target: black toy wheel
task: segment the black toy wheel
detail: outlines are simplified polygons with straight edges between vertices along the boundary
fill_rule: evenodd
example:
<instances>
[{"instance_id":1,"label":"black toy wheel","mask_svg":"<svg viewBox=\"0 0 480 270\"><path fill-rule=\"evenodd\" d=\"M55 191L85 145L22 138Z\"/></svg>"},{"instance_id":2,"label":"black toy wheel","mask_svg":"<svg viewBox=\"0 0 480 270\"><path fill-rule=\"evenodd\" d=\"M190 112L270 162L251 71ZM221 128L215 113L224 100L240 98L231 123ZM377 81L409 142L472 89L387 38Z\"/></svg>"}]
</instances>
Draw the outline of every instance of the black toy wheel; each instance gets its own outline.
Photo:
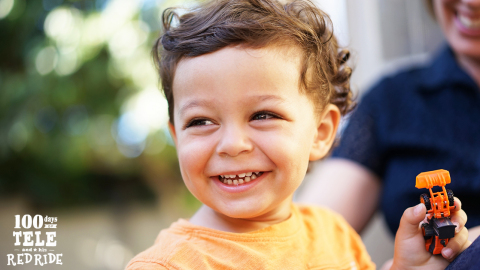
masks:
<instances>
[{"instance_id":1,"label":"black toy wheel","mask_svg":"<svg viewBox=\"0 0 480 270\"><path fill-rule=\"evenodd\" d=\"M425 240L429 239L433 236L435 236L435 231L433 227L430 223L422 223L422 225L421 226L424 237Z\"/></svg>"},{"instance_id":2,"label":"black toy wheel","mask_svg":"<svg viewBox=\"0 0 480 270\"><path fill-rule=\"evenodd\" d=\"M430 198L429 197L426 193L424 193L420 195L420 202L424 204L426 207L427 211L431 210Z\"/></svg>"},{"instance_id":3,"label":"black toy wheel","mask_svg":"<svg viewBox=\"0 0 480 270\"><path fill-rule=\"evenodd\" d=\"M454 195L452 190L448 189L445 191L447 191L447 195L449 203L450 206L454 206Z\"/></svg>"}]
</instances>

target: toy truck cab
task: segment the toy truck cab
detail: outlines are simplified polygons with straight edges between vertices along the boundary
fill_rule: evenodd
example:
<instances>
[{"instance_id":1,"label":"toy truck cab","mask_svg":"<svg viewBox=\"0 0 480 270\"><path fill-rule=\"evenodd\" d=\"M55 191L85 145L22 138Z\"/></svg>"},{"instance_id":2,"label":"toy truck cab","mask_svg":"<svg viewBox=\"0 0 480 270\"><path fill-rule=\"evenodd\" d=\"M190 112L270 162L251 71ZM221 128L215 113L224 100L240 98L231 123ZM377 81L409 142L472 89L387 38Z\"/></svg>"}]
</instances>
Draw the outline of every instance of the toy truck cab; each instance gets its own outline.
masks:
<instances>
[{"instance_id":1,"label":"toy truck cab","mask_svg":"<svg viewBox=\"0 0 480 270\"><path fill-rule=\"evenodd\" d=\"M450 220L450 211L455 209L454 202L454 196L452 191L445 189L445 185L450 183L451 179L448 171L444 170L434 170L436 171L424 172L418 175L416 179L416 188L429 188L429 194L425 193L421 194L420 199L421 203L425 204L427 211L427 223L422 224L423 233L426 240L426 249L433 254L440 254L442 249L448 243L448 239L454 237L455 233L455 225ZM443 190L439 192L433 192L432 189L435 186L440 186Z\"/></svg>"},{"instance_id":2,"label":"toy truck cab","mask_svg":"<svg viewBox=\"0 0 480 270\"><path fill-rule=\"evenodd\" d=\"M429 194L423 193L420 197L420 201L426 205L427 210L427 214L429 214L434 218L449 217L451 208L454 204L453 191L445 189L445 185L451 183L451 179L448 171L444 170L435 170L437 171L425 172L418 175L416 179L416 188L420 189L425 188L429 189ZM435 186L440 186L442 189L442 191L433 193L432 188Z\"/></svg>"}]
</instances>

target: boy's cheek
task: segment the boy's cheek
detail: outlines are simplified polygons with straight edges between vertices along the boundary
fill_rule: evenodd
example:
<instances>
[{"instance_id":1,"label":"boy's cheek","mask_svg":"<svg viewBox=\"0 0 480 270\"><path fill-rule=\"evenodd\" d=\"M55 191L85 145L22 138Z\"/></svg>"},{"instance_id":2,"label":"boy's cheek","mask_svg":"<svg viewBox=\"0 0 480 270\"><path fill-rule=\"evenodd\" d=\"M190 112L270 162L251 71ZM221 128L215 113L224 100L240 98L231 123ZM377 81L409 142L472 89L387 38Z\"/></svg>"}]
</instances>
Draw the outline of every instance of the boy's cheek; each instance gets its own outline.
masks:
<instances>
[{"instance_id":1,"label":"boy's cheek","mask_svg":"<svg viewBox=\"0 0 480 270\"><path fill-rule=\"evenodd\" d=\"M309 147L308 143L304 136L295 136L295 134L286 134L281 136L275 135L277 136L259 136L255 143L256 144L271 155L278 157L283 157L287 159L302 160L306 155L308 158Z\"/></svg>"},{"instance_id":2,"label":"boy's cheek","mask_svg":"<svg viewBox=\"0 0 480 270\"><path fill-rule=\"evenodd\" d=\"M177 154L182 172L183 174L183 171L191 173L192 172L200 172L204 171L205 166L207 159L208 161L209 146L206 145L206 143L199 142L191 143L184 143L180 141L177 145Z\"/></svg>"},{"instance_id":3,"label":"boy's cheek","mask_svg":"<svg viewBox=\"0 0 480 270\"><path fill-rule=\"evenodd\" d=\"M256 143L262 152L270 160L274 163L276 167L280 167L286 171L293 173L301 173L307 169L308 165L309 148L304 139L287 136L265 137L260 140L257 140Z\"/></svg>"},{"instance_id":4,"label":"boy's cheek","mask_svg":"<svg viewBox=\"0 0 480 270\"><path fill-rule=\"evenodd\" d=\"M193 165L201 163L202 157L202 153L201 148L188 146L187 147L183 146L179 146L181 147L177 147L177 154L179 161L180 165L185 169L190 169L194 166Z\"/></svg>"}]
</instances>

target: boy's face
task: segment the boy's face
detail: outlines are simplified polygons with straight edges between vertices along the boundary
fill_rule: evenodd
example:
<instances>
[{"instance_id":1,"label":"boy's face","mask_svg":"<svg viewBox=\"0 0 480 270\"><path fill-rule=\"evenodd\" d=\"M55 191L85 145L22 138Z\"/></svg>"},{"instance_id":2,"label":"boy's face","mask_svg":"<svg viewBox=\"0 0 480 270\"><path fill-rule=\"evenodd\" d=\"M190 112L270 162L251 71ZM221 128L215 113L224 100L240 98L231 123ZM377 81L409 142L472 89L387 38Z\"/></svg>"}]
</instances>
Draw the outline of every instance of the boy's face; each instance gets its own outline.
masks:
<instances>
[{"instance_id":1,"label":"boy's face","mask_svg":"<svg viewBox=\"0 0 480 270\"><path fill-rule=\"evenodd\" d=\"M176 145L182 176L186 185L192 194L202 202L217 212L233 218L253 218L266 217L279 211L288 211L292 195L302 181L306 172L309 160L318 158L318 138L327 136L323 130L318 128L321 117L315 117L315 109L311 100L299 91L300 63L300 50L274 47L259 49L247 49L240 47L228 47L213 53L193 58L183 59L178 65L173 85L174 93L174 119L175 127L170 126ZM248 174L261 172L256 179ZM235 175L235 177L223 179L225 175Z\"/></svg>"}]
</instances>

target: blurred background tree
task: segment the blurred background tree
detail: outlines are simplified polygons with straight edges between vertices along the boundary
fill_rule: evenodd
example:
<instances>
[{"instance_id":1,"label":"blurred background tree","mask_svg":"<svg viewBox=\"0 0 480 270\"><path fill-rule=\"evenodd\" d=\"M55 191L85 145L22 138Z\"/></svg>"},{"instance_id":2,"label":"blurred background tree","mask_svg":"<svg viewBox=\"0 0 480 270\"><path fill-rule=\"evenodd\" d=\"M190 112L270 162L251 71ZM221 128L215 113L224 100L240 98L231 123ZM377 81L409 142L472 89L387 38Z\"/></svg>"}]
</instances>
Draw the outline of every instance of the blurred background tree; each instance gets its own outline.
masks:
<instances>
[{"instance_id":1,"label":"blurred background tree","mask_svg":"<svg viewBox=\"0 0 480 270\"><path fill-rule=\"evenodd\" d=\"M174 148L166 128L167 118L167 103L158 88L158 80L150 55L151 45L159 35L161 10L166 6L171 6L181 1L136 0L46 0L38 1L16 0L0 0L0 197L21 195L36 209L111 202L124 203L130 200L152 201L157 194L160 198L184 194L187 204L199 205L188 193L184 192Z\"/></svg>"}]
</instances>

